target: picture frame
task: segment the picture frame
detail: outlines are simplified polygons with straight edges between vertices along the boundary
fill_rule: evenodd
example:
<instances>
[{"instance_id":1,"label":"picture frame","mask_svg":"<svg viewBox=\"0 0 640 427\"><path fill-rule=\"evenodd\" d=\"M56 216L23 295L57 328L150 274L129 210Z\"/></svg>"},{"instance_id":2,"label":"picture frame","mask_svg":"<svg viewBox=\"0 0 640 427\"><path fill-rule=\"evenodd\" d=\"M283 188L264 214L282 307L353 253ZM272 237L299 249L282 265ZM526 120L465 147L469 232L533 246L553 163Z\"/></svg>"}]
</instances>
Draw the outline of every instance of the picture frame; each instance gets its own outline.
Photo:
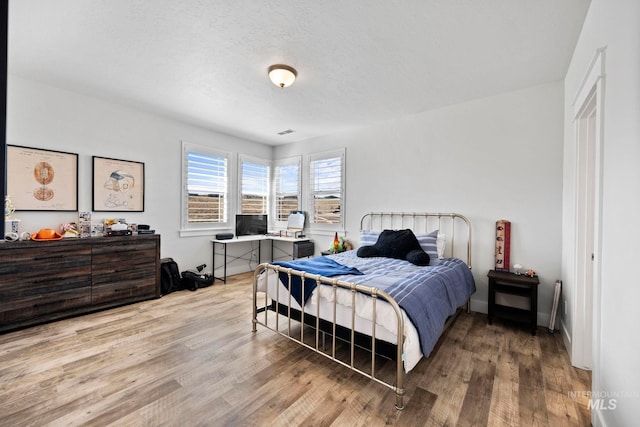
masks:
<instances>
[{"instance_id":1,"label":"picture frame","mask_svg":"<svg viewBox=\"0 0 640 427\"><path fill-rule=\"evenodd\" d=\"M14 145L7 145L7 165L6 169L7 183L7 193L10 197L15 211L78 211L78 154L52 150Z\"/></svg>"},{"instance_id":2,"label":"picture frame","mask_svg":"<svg viewBox=\"0 0 640 427\"><path fill-rule=\"evenodd\" d=\"M93 156L92 203L92 210L96 212L144 212L145 164L141 162Z\"/></svg>"}]
</instances>

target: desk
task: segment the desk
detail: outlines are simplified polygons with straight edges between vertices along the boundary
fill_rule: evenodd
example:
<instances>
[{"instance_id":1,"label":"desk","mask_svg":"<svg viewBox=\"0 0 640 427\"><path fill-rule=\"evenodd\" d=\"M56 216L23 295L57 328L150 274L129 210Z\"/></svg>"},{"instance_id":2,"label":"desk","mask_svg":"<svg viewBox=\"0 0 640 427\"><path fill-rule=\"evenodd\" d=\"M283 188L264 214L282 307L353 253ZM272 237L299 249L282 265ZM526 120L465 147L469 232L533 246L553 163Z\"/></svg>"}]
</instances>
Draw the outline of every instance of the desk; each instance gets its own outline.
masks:
<instances>
[{"instance_id":1,"label":"desk","mask_svg":"<svg viewBox=\"0 0 640 427\"><path fill-rule=\"evenodd\" d=\"M266 235L253 235L251 236L247 236L235 237L231 239L219 240L221 239L212 239L213 250L212 261L212 273L215 279L219 280L226 284L227 272L227 245L250 242L258 242L258 265L261 261L261 243L267 240L271 242L271 262L273 262L274 245L274 241L284 242L288 242L292 244L309 241L309 238L300 238ZM216 277L215 274L216 266L215 268L216 246L217 244L222 245L224 250L223 255L224 259L223 268L223 277ZM295 254L292 252L292 258L295 258Z\"/></svg>"}]
</instances>

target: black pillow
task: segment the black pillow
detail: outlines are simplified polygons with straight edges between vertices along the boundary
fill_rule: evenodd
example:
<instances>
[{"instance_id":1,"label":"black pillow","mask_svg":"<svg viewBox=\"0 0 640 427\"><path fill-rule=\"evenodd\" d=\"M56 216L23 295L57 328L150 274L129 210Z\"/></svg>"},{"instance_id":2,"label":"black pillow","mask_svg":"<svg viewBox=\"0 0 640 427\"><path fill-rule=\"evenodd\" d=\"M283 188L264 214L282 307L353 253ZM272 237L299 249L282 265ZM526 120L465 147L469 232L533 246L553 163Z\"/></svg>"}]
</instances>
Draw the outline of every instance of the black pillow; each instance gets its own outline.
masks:
<instances>
[{"instance_id":1,"label":"black pillow","mask_svg":"<svg viewBox=\"0 0 640 427\"><path fill-rule=\"evenodd\" d=\"M406 260L417 266L428 266L430 261L430 256L425 251L421 249L419 250L413 250L409 252L406 256Z\"/></svg>"},{"instance_id":2,"label":"black pillow","mask_svg":"<svg viewBox=\"0 0 640 427\"><path fill-rule=\"evenodd\" d=\"M360 257L366 258L367 257L375 257L382 256L375 246L363 246L358 249L357 254Z\"/></svg>"},{"instance_id":3,"label":"black pillow","mask_svg":"<svg viewBox=\"0 0 640 427\"><path fill-rule=\"evenodd\" d=\"M414 233L409 229L403 230L385 230L381 232L376 243L372 246L364 246L358 249L357 255L360 257L374 257L379 256L406 260L416 265L428 265L429 261L429 256L422 249Z\"/></svg>"}]
</instances>

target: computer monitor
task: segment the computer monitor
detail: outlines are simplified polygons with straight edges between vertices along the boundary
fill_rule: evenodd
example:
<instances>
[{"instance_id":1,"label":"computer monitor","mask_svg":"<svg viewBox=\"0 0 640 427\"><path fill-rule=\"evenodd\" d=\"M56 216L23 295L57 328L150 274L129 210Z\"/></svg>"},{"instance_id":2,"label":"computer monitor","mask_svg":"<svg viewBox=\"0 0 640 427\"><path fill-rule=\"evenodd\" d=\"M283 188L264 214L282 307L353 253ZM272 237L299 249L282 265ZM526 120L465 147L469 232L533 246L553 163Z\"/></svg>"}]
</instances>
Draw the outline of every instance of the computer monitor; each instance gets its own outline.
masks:
<instances>
[{"instance_id":1,"label":"computer monitor","mask_svg":"<svg viewBox=\"0 0 640 427\"><path fill-rule=\"evenodd\" d=\"M266 214L238 214L236 217L236 236L259 235L266 235L268 230L268 220Z\"/></svg>"}]
</instances>

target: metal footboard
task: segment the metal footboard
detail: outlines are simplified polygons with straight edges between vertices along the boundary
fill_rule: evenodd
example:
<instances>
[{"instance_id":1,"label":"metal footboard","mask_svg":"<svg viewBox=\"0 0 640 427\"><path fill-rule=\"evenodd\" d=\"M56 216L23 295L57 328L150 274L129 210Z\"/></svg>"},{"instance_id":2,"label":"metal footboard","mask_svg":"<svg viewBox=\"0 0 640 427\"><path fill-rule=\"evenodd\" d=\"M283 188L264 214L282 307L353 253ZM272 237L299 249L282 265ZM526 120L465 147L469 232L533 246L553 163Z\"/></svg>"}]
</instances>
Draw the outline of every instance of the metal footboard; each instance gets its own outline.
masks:
<instances>
[{"instance_id":1,"label":"metal footboard","mask_svg":"<svg viewBox=\"0 0 640 427\"><path fill-rule=\"evenodd\" d=\"M259 324L293 341L393 390L396 395L396 409L403 409L404 387L403 351L404 345L404 319L399 305L389 294L376 288L364 286L268 264L260 264L255 271L253 285L253 333ZM463 259L471 270L471 223L466 216L454 213L403 212L371 212L361 217L360 230L367 231L410 228L417 234L438 230L438 235L446 236L446 243L443 257ZM286 272L290 288L292 277L297 276L302 279L303 295L305 283L314 282L319 286L331 286L333 290L333 318L321 319L319 300L316 313L306 313L304 304L299 311L291 308L291 295L288 293L288 304L280 303L280 287L276 286L276 297L271 299L266 291L263 303L259 303L257 295L258 278L270 270L277 274ZM340 287L351 291L351 326L346 328L346 341L349 345L349 359L348 363L336 357L336 340L340 332L344 331L345 326L338 324L336 319L337 307L336 293ZM376 338L376 310L378 299L382 299L392 307L397 319L397 343L395 347L387 342ZM373 298L372 324L370 333L360 333L356 331L355 297L358 292L368 295ZM386 381L377 376L376 365L376 354L383 354L387 347L392 348L390 358L395 359L395 381ZM369 345L364 345L371 353L370 369L364 370L355 366L355 349L364 341L369 341ZM315 328L315 336L305 343L305 325ZM326 333L332 337L332 348L330 353L326 352L324 346ZM446 321L445 331L455 318L457 313ZM270 324L268 316L270 312L275 313L275 321ZM300 324L300 329L295 335L292 328ZM471 311L469 298L466 303L467 312ZM356 344L356 337L360 340ZM281 325L281 320L286 323Z\"/></svg>"},{"instance_id":2,"label":"metal footboard","mask_svg":"<svg viewBox=\"0 0 640 427\"><path fill-rule=\"evenodd\" d=\"M404 384L403 353L404 335L404 319L399 305L389 294L376 288L369 287L268 264L260 264L254 272L253 289L253 332L257 332L257 324L261 325L295 342L393 390L396 395L396 409L404 409ZM280 304L280 286L276 286L276 297L270 298L265 288L264 302L258 301L258 279L262 273L266 274L270 270L278 274L282 272L287 274L290 290L292 277L297 276L301 278L302 296L305 286L314 281L317 286L331 286L333 290L333 319L320 319L320 303L316 304L317 309L315 313L305 313L304 303L299 311L291 308L292 296L288 292L288 304ZM397 338L395 359L396 365L395 382L385 381L378 376L376 370L376 346L380 344L376 337L376 312L378 299L385 301L393 308L397 318ZM355 299L358 292L368 295L372 298L372 329L370 333L370 344L368 348L371 352L370 370L366 371L355 366L356 334L361 335L356 330L356 314ZM350 290L352 299L351 310L351 327L337 324L337 288ZM346 327L350 331L348 363L336 357L336 349L338 330ZM309 343L305 341L305 324L312 327L315 332ZM331 335L331 353L325 351L325 334ZM275 319L269 323L269 312L275 315ZM299 333L291 330L300 324Z\"/></svg>"}]
</instances>

